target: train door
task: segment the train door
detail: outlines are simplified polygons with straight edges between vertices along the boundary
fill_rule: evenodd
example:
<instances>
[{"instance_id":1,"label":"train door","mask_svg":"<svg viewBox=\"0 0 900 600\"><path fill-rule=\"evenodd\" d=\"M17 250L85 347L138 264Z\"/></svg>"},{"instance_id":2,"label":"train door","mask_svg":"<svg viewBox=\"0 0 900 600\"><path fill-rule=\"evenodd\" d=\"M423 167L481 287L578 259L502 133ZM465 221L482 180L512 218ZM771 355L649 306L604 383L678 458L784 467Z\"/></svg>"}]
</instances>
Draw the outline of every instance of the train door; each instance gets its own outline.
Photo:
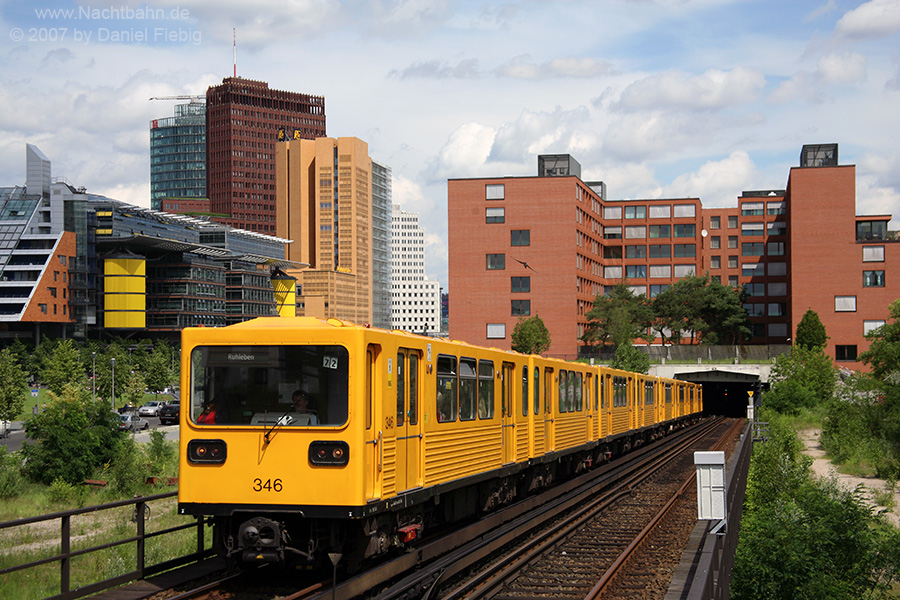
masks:
<instances>
[{"instance_id":1,"label":"train door","mask_svg":"<svg viewBox=\"0 0 900 600\"><path fill-rule=\"evenodd\" d=\"M555 388L553 380L554 374L552 368L545 368L543 382L543 402L544 408L543 412L544 424L545 446L545 452L549 452L555 450L555 433L553 413L554 398L553 391Z\"/></svg>"},{"instance_id":2,"label":"train door","mask_svg":"<svg viewBox=\"0 0 900 600\"><path fill-rule=\"evenodd\" d=\"M586 399L585 403L588 416L588 441L597 440L599 436L598 429L599 425L598 402L597 402L599 386L599 382L596 373L587 373L587 380Z\"/></svg>"},{"instance_id":3,"label":"train door","mask_svg":"<svg viewBox=\"0 0 900 600\"><path fill-rule=\"evenodd\" d=\"M380 380L377 376L377 360L380 348L374 345L370 345L367 349L366 380L365 388L366 396L364 400L365 436L366 441L365 446L365 491L367 500L377 499L381 497L381 478L383 466L383 429L374 425L382 422L376 411L382 406L378 400L381 396L381 391L375 383Z\"/></svg>"},{"instance_id":4,"label":"train door","mask_svg":"<svg viewBox=\"0 0 900 600\"><path fill-rule=\"evenodd\" d=\"M540 368L536 366L533 369L532 387L533 403L532 407L534 438L534 452L533 456L540 456L546 452L545 425L545 418L541 404L541 391Z\"/></svg>"},{"instance_id":5,"label":"train door","mask_svg":"<svg viewBox=\"0 0 900 600\"><path fill-rule=\"evenodd\" d=\"M421 433L419 416L421 411L421 388L418 350L401 348L397 352L396 367L396 439L397 451L396 488L398 492L421 486L422 482L420 463L421 449Z\"/></svg>"},{"instance_id":6,"label":"train door","mask_svg":"<svg viewBox=\"0 0 900 600\"><path fill-rule=\"evenodd\" d=\"M516 455L516 419L515 392L517 379L514 364L502 362L501 388L502 426L503 464L514 462Z\"/></svg>"}]
</instances>

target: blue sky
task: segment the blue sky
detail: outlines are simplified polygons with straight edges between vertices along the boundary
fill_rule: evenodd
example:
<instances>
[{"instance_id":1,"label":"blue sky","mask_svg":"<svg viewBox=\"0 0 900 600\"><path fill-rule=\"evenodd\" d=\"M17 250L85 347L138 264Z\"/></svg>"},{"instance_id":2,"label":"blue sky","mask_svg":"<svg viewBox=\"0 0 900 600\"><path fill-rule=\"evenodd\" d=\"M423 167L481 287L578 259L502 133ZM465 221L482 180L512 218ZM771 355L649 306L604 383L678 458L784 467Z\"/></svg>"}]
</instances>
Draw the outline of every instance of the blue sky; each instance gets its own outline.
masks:
<instances>
[{"instance_id":1,"label":"blue sky","mask_svg":"<svg viewBox=\"0 0 900 600\"><path fill-rule=\"evenodd\" d=\"M749 1L723 0L528 0L497 2L438 0L262 0L159 0L154 2L41 0L25 3L0 0L0 185L24 184L25 143L37 144L53 162L53 174L95 192L140 205L149 206L149 120L172 114L172 101L148 101L153 96L200 93L233 73L233 32L237 33L237 75L269 82L270 87L325 96L328 136L356 136L368 142L372 158L393 168L394 202L419 214L426 233L426 273L447 287L446 184L447 178L534 174L539 153L570 153L581 163L584 179L605 181L610 198L699 197L705 206L733 206L742 190L783 188L804 143L839 143L841 163L857 165L857 213L900 214L900 0Z\"/></svg>"}]
</instances>

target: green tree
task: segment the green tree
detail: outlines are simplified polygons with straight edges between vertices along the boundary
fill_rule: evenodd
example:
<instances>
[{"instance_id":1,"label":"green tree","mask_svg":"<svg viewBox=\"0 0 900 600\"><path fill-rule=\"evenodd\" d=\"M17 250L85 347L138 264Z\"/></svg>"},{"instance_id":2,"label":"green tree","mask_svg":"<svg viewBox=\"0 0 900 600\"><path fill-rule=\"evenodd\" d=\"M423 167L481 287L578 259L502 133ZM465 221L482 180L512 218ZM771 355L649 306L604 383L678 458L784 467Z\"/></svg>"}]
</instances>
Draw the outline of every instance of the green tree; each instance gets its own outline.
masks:
<instances>
[{"instance_id":1,"label":"green tree","mask_svg":"<svg viewBox=\"0 0 900 600\"><path fill-rule=\"evenodd\" d=\"M649 329L653 319L653 312L644 295L635 295L623 281L609 289L608 295L596 297L592 308L586 315L588 321L585 332L581 339L589 344L610 344L616 347L623 345L631 345L635 339L651 340Z\"/></svg>"},{"instance_id":2,"label":"green tree","mask_svg":"<svg viewBox=\"0 0 900 600\"><path fill-rule=\"evenodd\" d=\"M164 341L158 341L154 346L152 351L146 357L142 371L144 372L147 389L157 394L174 383L175 376L172 366L173 362L172 351Z\"/></svg>"},{"instance_id":3,"label":"green tree","mask_svg":"<svg viewBox=\"0 0 900 600\"><path fill-rule=\"evenodd\" d=\"M47 356L42 365L40 373L40 381L47 386L50 391L57 395L61 395L67 383L78 383L83 385L85 374L84 366L81 359L80 350L70 338L59 342Z\"/></svg>"},{"instance_id":4,"label":"green tree","mask_svg":"<svg viewBox=\"0 0 900 600\"><path fill-rule=\"evenodd\" d=\"M653 328L665 342L679 343L683 332L689 333L691 343L715 344L722 343L737 343L750 334L746 313L742 305L742 297L740 292L711 279L708 275L700 276L691 275L678 281L655 297L651 306L655 316Z\"/></svg>"},{"instance_id":5,"label":"green tree","mask_svg":"<svg viewBox=\"0 0 900 600\"><path fill-rule=\"evenodd\" d=\"M795 346L790 353L781 355L777 357L771 371L769 379L772 389L772 393L780 393L777 388L785 382L794 391L799 390L804 397L811 393L814 405L824 404L832 400L834 393L837 377L831 358L825 354L822 348L810 348ZM808 393L801 392L804 388Z\"/></svg>"},{"instance_id":6,"label":"green tree","mask_svg":"<svg viewBox=\"0 0 900 600\"><path fill-rule=\"evenodd\" d=\"M27 376L25 370L20 365L12 349L4 348L0 353L0 420L7 421L15 420L23 410L28 387Z\"/></svg>"},{"instance_id":7,"label":"green tree","mask_svg":"<svg viewBox=\"0 0 900 600\"><path fill-rule=\"evenodd\" d=\"M109 405L102 402L93 402L89 391L83 385L67 384L61 395L57 396L51 392L51 399L45 411L25 422L26 433L32 441L24 443L22 451L25 457L25 475L33 481L49 484L57 478L72 484L81 483L92 471L112 459L118 439L122 436L118 429L118 416L110 410Z\"/></svg>"},{"instance_id":8,"label":"green tree","mask_svg":"<svg viewBox=\"0 0 900 600\"><path fill-rule=\"evenodd\" d=\"M796 330L795 345L811 349L818 348L824 348L827 342L826 330L817 313L811 309L808 309L799 322Z\"/></svg>"},{"instance_id":9,"label":"green tree","mask_svg":"<svg viewBox=\"0 0 900 600\"><path fill-rule=\"evenodd\" d=\"M879 380L886 380L890 374L900 372L900 300L894 300L889 307L889 322L870 332L866 336L871 342L869 348L858 356L858 360L872 367L872 375Z\"/></svg>"},{"instance_id":10,"label":"green tree","mask_svg":"<svg viewBox=\"0 0 900 600\"><path fill-rule=\"evenodd\" d=\"M515 326L511 336L511 346L512 350L526 354L541 354L549 349L551 342L549 331L540 317L537 315L519 320Z\"/></svg>"},{"instance_id":11,"label":"green tree","mask_svg":"<svg viewBox=\"0 0 900 600\"><path fill-rule=\"evenodd\" d=\"M623 344L616 347L614 359L610 362L610 367L635 372L644 373L648 373L650 368L650 359L648 354L640 351L638 348L630 344Z\"/></svg>"}]
</instances>

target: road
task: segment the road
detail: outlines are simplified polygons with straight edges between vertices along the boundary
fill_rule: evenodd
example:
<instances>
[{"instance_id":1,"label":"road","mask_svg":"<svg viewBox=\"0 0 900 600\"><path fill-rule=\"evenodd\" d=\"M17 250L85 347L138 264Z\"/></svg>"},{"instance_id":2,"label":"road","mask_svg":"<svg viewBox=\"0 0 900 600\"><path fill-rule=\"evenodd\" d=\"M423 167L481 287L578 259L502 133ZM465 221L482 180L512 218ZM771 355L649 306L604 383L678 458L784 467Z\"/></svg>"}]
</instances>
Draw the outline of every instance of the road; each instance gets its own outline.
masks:
<instances>
[{"instance_id":1,"label":"road","mask_svg":"<svg viewBox=\"0 0 900 600\"><path fill-rule=\"evenodd\" d=\"M150 429L146 431L134 434L135 440L140 443L147 443L150 439L150 431L154 429L158 429L166 434L166 440L173 440L177 441L179 439L178 425L161 425L157 417L143 417L150 423ZM6 445L8 452L12 452L20 450L26 438L23 421L12 421L10 428L9 435L0 441L0 445Z\"/></svg>"}]
</instances>

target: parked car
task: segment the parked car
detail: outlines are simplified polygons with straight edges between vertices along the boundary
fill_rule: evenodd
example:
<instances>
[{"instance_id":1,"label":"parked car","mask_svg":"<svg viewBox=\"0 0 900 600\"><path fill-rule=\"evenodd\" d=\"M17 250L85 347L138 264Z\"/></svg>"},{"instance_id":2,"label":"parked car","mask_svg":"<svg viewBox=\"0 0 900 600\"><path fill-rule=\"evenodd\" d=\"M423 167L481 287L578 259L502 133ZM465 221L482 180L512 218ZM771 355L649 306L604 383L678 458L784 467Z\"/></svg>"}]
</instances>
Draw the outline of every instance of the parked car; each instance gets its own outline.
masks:
<instances>
[{"instance_id":1,"label":"parked car","mask_svg":"<svg viewBox=\"0 0 900 600\"><path fill-rule=\"evenodd\" d=\"M130 414L124 414L120 416L119 429L134 432L149 429L149 422L141 417Z\"/></svg>"},{"instance_id":2,"label":"parked car","mask_svg":"<svg viewBox=\"0 0 900 600\"><path fill-rule=\"evenodd\" d=\"M164 404L159 410L158 416L161 424L165 425L168 424L176 424L179 422L180 404L180 399L175 399Z\"/></svg>"},{"instance_id":3,"label":"parked car","mask_svg":"<svg viewBox=\"0 0 900 600\"><path fill-rule=\"evenodd\" d=\"M160 408L165 404L161 401L149 401L138 409L138 415L143 417L148 416L158 416Z\"/></svg>"}]
</instances>

